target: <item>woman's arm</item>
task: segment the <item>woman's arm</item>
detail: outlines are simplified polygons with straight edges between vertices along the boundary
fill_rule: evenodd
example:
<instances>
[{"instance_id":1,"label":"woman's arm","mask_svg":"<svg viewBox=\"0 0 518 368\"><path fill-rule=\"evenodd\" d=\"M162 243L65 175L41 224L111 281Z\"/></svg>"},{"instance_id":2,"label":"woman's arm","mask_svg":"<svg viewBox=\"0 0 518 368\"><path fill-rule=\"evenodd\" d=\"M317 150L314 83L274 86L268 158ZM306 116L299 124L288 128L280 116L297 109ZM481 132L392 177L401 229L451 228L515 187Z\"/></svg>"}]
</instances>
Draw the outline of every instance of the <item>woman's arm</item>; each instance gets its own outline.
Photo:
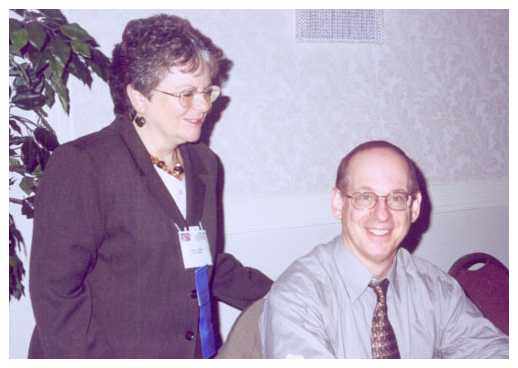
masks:
<instances>
[{"instance_id":1,"label":"woman's arm","mask_svg":"<svg viewBox=\"0 0 518 368\"><path fill-rule=\"evenodd\" d=\"M88 274L95 269L96 259L96 249L102 240L103 230L96 177L96 173L86 153L82 152L71 144L67 144L58 148L52 156L37 191L30 261L30 294L37 327L37 332L44 355L48 358L78 358L88 356L99 356L108 348L100 337L93 324L92 295L88 280Z\"/></svg>"}]
</instances>

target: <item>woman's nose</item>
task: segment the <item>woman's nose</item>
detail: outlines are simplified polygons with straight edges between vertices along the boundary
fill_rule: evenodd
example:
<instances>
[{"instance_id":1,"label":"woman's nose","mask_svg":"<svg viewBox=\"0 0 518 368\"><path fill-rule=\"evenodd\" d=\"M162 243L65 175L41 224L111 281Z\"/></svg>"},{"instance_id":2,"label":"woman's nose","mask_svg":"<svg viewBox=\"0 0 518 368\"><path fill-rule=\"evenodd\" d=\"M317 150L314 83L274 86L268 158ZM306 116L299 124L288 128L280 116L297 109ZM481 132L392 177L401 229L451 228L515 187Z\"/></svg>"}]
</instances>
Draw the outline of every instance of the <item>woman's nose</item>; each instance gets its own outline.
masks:
<instances>
[{"instance_id":1,"label":"woman's nose","mask_svg":"<svg viewBox=\"0 0 518 368\"><path fill-rule=\"evenodd\" d=\"M192 107L201 112L208 112L212 106L212 103L209 101L207 99L203 93L198 93L194 95Z\"/></svg>"}]
</instances>

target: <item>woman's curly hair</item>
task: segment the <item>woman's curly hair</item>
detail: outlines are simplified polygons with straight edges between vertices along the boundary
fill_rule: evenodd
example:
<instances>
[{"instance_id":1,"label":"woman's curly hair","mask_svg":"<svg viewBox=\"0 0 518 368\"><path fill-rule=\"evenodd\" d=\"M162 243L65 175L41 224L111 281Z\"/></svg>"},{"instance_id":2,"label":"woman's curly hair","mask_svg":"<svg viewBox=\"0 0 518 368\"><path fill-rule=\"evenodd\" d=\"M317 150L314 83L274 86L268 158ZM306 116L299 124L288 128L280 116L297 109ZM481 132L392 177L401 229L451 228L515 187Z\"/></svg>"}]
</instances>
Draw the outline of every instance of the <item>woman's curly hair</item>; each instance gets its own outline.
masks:
<instances>
[{"instance_id":1,"label":"woman's curly hair","mask_svg":"<svg viewBox=\"0 0 518 368\"><path fill-rule=\"evenodd\" d=\"M152 17L132 20L126 25L121 42L114 46L109 81L115 114L121 114L133 119L136 113L126 93L126 87L131 84L134 88L149 98L151 92L160 82L170 68L176 66L182 66L186 72L196 71L202 61L207 61L210 69L213 83L220 84L227 79L232 62L226 58L222 50L213 43L211 39L204 35L198 30L192 27L189 21L173 15L160 14Z\"/></svg>"}]
</instances>

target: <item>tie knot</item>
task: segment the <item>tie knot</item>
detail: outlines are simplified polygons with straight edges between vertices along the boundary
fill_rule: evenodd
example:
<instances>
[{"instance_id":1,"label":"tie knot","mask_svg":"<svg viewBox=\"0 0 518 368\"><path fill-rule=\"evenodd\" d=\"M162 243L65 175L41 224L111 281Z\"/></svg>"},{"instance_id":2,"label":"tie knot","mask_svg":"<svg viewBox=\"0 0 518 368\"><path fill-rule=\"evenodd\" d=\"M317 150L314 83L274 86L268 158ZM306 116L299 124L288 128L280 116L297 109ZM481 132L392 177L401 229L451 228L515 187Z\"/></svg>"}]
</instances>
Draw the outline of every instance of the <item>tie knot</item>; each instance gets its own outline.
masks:
<instances>
[{"instance_id":1,"label":"tie knot","mask_svg":"<svg viewBox=\"0 0 518 368\"><path fill-rule=\"evenodd\" d=\"M384 279L381 281L376 283L370 282L369 285L374 291L376 294L378 303L379 302L385 302L386 293L388 288L389 283L389 279Z\"/></svg>"}]
</instances>

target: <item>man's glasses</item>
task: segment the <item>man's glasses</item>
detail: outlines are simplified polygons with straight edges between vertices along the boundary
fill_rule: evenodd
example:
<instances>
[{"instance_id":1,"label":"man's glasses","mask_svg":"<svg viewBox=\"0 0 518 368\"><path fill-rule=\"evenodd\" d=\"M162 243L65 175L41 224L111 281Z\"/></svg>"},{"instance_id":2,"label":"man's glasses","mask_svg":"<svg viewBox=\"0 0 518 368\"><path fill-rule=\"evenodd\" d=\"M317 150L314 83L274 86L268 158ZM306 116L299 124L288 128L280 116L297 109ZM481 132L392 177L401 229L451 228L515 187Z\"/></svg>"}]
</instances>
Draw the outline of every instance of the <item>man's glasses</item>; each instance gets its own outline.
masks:
<instances>
[{"instance_id":1,"label":"man's glasses","mask_svg":"<svg viewBox=\"0 0 518 368\"><path fill-rule=\"evenodd\" d=\"M351 201L354 208L362 210L374 208L377 204L379 198L385 198L388 207L393 210L399 211L408 209L412 195L409 193L401 191L402 192L393 192L387 195L383 196L378 195L373 192L357 192L344 196L352 200Z\"/></svg>"},{"instance_id":2,"label":"man's glasses","mask_svg":"<svg viewBox=\"0 0 518 368\"><path fill-rule=\"evenodd\" d=\"M201 95L206 103L212 104L221 94L221 87L214 85L208 87L201 91L194 89L186 90L178 93L168 92L156 89L153 90L179 99L180 105L185 108L190 108L193 103L195 95Z\"/></svg>"}]
</instances>

